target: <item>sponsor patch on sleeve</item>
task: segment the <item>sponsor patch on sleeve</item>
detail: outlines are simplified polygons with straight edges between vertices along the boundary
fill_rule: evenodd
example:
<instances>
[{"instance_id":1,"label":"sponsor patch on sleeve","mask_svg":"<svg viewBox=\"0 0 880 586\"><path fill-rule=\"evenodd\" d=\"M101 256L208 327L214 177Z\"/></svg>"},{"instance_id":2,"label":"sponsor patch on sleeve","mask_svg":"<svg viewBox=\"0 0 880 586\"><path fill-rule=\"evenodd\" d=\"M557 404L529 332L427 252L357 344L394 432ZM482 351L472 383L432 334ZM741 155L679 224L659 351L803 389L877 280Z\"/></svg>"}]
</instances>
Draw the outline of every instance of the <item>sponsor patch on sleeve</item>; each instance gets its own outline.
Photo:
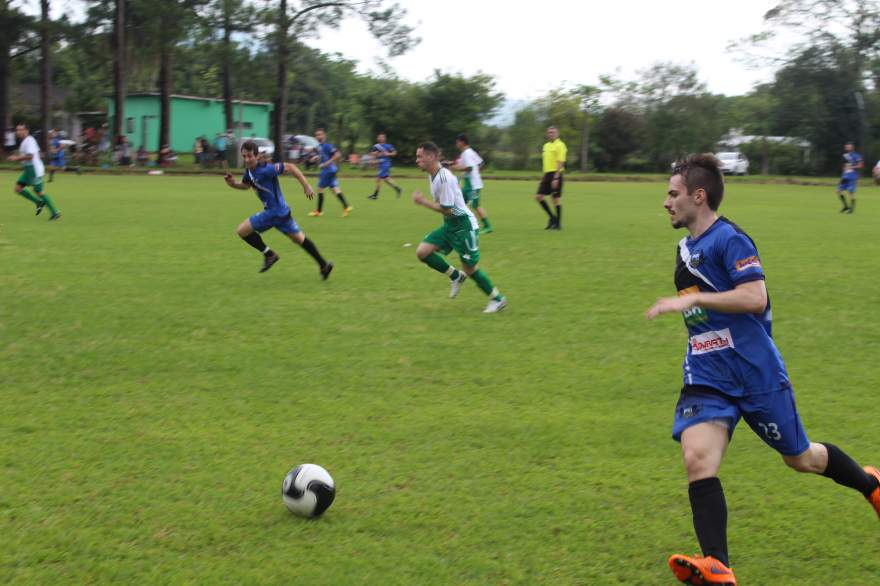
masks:
<instances>
[{"instance_id":1,"label":"sponsor patch on sleeve","mask_svg":"<svg viewBox=\"0 0 880 586\"><path fill-rule=\"evenodd\" d=\"M741 272L753 268L761 268L760 259L755 255L743 259L737 260L735 264L737 272Z\"/></svg>"}]
</instances>

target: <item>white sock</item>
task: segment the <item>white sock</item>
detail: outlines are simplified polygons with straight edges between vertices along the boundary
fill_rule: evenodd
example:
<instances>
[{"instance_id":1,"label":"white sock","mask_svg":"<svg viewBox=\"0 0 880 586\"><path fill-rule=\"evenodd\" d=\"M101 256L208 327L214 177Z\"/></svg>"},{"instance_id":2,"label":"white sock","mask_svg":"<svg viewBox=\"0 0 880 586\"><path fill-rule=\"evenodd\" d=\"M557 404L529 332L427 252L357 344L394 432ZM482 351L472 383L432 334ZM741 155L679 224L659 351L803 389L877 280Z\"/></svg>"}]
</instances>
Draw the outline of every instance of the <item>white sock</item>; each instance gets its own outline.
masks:
<instances>
[{"instance_id":1,"label":"white sock","mask_svg":"<svg viewBox=\"0 0 880 586\"><path fill-rule=\"evenodd\" d=\"M452 278L452 276L457 270L456 268L450 265L447 270L445 274L451 278Z\"/></svg>"}]
</instances>

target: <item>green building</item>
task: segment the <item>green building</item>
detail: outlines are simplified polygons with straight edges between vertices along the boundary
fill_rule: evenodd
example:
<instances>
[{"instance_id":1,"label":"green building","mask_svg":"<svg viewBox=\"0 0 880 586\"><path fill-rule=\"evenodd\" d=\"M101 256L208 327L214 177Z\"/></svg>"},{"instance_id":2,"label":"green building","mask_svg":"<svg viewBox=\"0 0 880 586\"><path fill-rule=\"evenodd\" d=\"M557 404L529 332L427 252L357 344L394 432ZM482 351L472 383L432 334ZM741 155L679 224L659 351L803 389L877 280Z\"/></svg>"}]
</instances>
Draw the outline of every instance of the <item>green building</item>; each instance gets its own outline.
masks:
<instances>
[{"instance_id":1,"label":"green building","mask_svg":"<svg viewBox=\"0 0 880 586\"><path fill-rule=\"evenodd\" d=\"M203 136L212 142L217 133L226 131L223 99L172 94L170 98L171 104L169 137L171 146L177 152L191 152L196 137ZM127 95L125 99L123 130L133 148L137 150L143 143L150 152L158 151L160 106L160 93L137 93ZM235 137L239 136L239 126L242 137L269 137L272 103L240 100L234 102L234 116L236 128L232 129ZM111 97L108 101L108 118L112 119L115 113L114 103Z\"/></svg>"}]
</instances>

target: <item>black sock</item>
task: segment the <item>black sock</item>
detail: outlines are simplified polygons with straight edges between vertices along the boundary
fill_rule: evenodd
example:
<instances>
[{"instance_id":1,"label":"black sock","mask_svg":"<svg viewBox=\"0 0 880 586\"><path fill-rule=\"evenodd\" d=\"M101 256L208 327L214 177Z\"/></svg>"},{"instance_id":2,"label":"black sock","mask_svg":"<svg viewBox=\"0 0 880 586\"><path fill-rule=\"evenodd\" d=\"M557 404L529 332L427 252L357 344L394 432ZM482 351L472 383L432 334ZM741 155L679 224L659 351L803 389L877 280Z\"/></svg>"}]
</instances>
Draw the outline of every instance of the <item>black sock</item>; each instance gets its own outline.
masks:
<instances>
[{"instance_id":1,"label":"black sock","mask_svg":"<svg viewBox=\"0 0 880 586\"><path fill-rule=\"evenodd\" d=\"M716 476L691 482L688 489L692 511L694 528L704 556L712 556L729 567L726 529L727 521L727 508L722 486L720 481Z\"/></svg>"},{"instance_id":2,"label":"black sock","mask_svg":"<svg viewBox=\"0 0 880 586\"><path fill-rule=\"evenodd\" d=\"M259 233L255 231L241 238L251 246L256 249L260 252L264 254L271 252L262 239Z\"/></svg>"},{"instance_id":3,"label":"black sock","mask_svg":"<svg viewBox=\"0 0 880 586\"><path fill-rule=\"evenodd\" d=\"M543 200L539 201L540 206L541 206L551 219L555 219L555 218L549 206L546 201L547 200Z\"/></svg>"},{"instance_id":4,"label":"black sock","mask_svg":"<svg viewBox=\"0 0 880 586\"><path fill-rule=\"evenodd\" d=\"M344 208L348 208L348 204L346 199L342 192L336 194L339 200L343 207Z\"/></svg>"},{"instance_id":5,"label":"black sock","mask_svg":"<svg viewBox=\"0 0 880 586\"><path fill-rule=\"evenodd\" d=\"M317 211L320 213L323 209L324 200L324 196L323 192L319 192L318 195Z\"/></svg>"},{"instance_id":6,"label":"black sock","mask_svg":"<svg viewBox=\"0 0 880 586\"><path fill-rule=\"evenodd\" d=\"M849 207L846 200L845 196L842 193L838 195L844 207L845 208Z\"/></svg>"},{"instance_id":7,"label":"black sock","mask_svg":"<svg viewBox=\"0 0 880 586\"><path fill-rule=\"evenodd\" d=\"M822 442L828 452L828 464L822 475L831 479L839 484L860 491L867 499L878 486L878 480L872 475L866 472L850 457L836 446L832 444Z\"/></svg>"},{"instance_id":8,"label":"black sock","mask_svg":"<svg viewBox=\"0 0 880 586\"><path fill-rule=\"evenodd\" d=\"M561 225L561 204L557 204L556 206L555 204L556 214L556 221L557 225Z\"/></svg>"},{"instance_id":9,"label":"black sock","mask_svg":"<svg viewBox=\"0 0 880 586\"><path fill-rule=\"evenodd\" d=\"M314 258L322 269L326 264L326 262L317 249L315 245L309 238L305 238L301 246L308 254Z\"/></svg>"}]
</instances>

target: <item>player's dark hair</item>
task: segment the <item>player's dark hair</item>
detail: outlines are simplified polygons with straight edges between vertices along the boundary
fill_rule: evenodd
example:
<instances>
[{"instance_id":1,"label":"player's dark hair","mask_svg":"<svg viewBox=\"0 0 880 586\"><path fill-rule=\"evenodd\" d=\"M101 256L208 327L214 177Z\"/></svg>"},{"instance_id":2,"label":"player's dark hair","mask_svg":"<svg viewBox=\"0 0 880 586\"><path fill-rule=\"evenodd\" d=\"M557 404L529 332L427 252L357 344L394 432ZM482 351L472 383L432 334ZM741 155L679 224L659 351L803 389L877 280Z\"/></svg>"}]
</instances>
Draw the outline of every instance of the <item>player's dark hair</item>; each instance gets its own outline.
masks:
<instances>
[{"instance_id":1,"label":"player's dark hair","mask_svg":"<svg viewBox=\"0 0 880 586\"><path fill-rule=\"evenodd\" d=\"M321 127L319 127L315 129L316 134L319 131L324 132L326 135L326 131L325 128Z\"/></svg>"},{"instance_id":2,"label":"player's dark hair","mask_svg":"<svg viewBox=\"0 0 880 586\"><path fill-rule=\"evenodd\" d=\"M466 145L470 145L469 140L467 134L463 133L456 135L456 141L460 141Z\"/></svg>"},{"instance_id":3,"label":"player's dark hair","mask_svg":"<svg viewBox=\"0 0 880 586\"><path fill-rule=\"evenodd\" d=\"M248 140L242 144L241 149L242 152L249 152L255 155L259 155L259 148L257 144L253 140Z\"/></svg>"},{"instance_id":4,"label":"player's dark hair","mask_svg":"<svg viewBox=\"0 0 880 586\"><path fill-rule=\"evenodd\" d=\"M439 147L435 143L428 141L429 142L424 142L420 144L418 148L423 150L423 152L427 153L431 153L439 157L440 151Z\"/></svg>"},{"instance_id":5,"label":"player's dark hair","mask_svg":"<svg viewBox=\"0 0 880 586\"><path fill-rule=\"evenodd\" d=\"M675 163L671 176L681 175L687 187L689 194L700 188L705 190L709 207L713 211L719 209L724 193L724 185L720 162L713 154L692 154Z\"/></svg>"},{"instance_id":6,"label":"player's dark hair","mask_svg":"<svg viewBox=\"0 0 880 586\"><path fill-rule=\"evenodd\" d=\"M24 122L19 122L15 125L16 129L18 127L22 127L26 129L29 129L29 126Z\"/></svg>"}]
</instances>

